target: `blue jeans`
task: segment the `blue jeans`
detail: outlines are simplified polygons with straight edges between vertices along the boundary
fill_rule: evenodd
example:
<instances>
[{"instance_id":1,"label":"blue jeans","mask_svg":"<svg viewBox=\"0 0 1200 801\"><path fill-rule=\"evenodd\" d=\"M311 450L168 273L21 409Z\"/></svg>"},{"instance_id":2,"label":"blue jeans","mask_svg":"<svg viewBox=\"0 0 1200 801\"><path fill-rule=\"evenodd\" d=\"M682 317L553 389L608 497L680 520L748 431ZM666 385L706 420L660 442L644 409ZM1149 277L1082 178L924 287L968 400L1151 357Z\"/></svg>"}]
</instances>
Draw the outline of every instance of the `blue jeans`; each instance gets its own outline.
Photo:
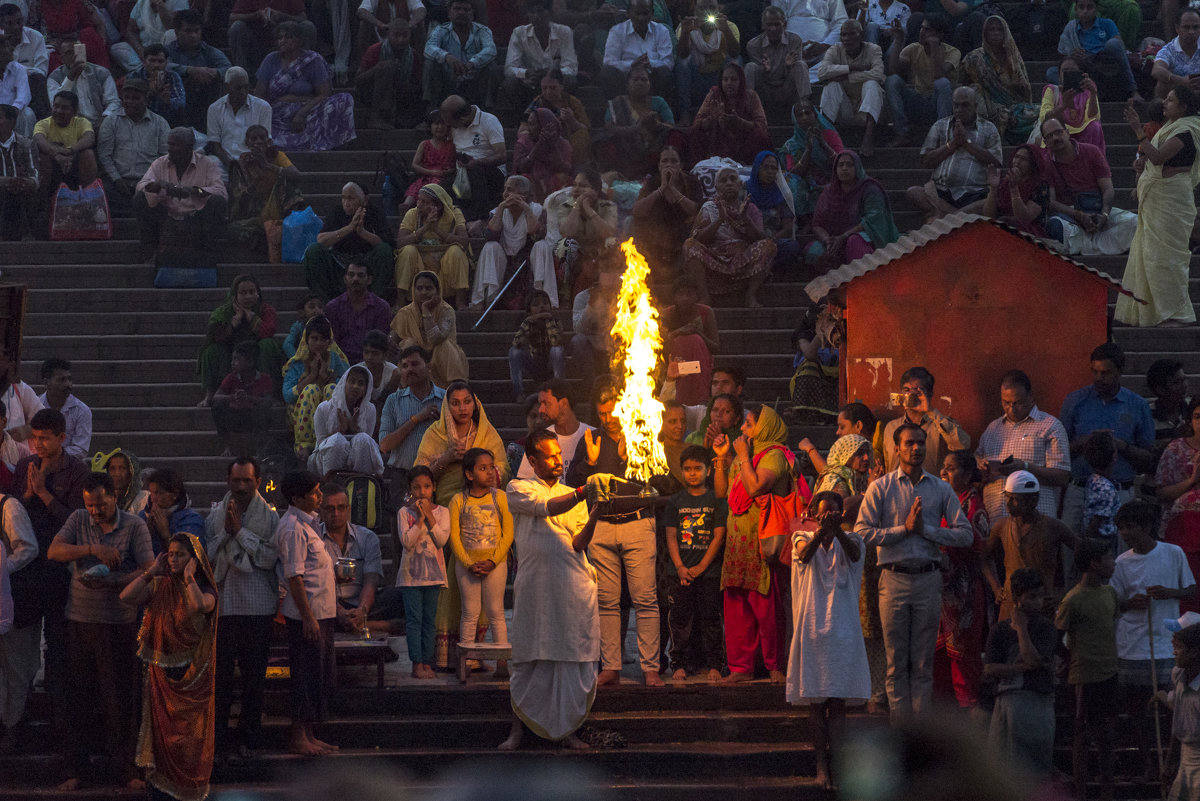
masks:
<instances>
[{"instance_id":1,"label":"blue jeans","mask_svg":"<svg viewBox=\"0 0 1200 801\"><path fill-rule=\"evenodd\" d=\"M509 358L510 376L515 393L519 395L523 392L525 373L539 373L544 376L546 364L535 362L532 352L529 348L509 348ZM565 374L565 354L562 346L555 346L550 349L549 359L550 365L554 378L563 378Z\"/></svg>"},{"instance_id":2,"label":"blue jeans","mask_svg":"<svg viewBox=\"0 0 1200 801\"><path fill-rule=\"evenodd\" d=\"M1120 78L1118 82L1125 95L1130 95L1138 88L1123 43L1118 39L1112 39L1107 41L1100 52L1091 54L1091 58L1094 62L1105 63L1115 61L1119 69ZM1060 85L1060 67L1056 65L1046 69L1046 78L1048 83ZM1086 71L1090 65L1080 65ZM1103 83L1103 75L1097 82L1099 84ZM1102 92L1105 86L1097 86ZM1108 86L1113 85L1110 79ZM1090 66L1100 65L1096 63Z\"/></svg>"},{"instance_id":3,"label":"blue jeans","mask_svg":"<svg viewBox=\"0 0 1200 801\"><path fill-rule=\"evenodd\" d=\"M948 78L940 78L934 81L934 90L932 94L921 93L909 85L898 75L889 75L885 81L885 93L892 115L894 132L899 136L905 135L909 132L910 120L922 122L928 125L941 118L950 116L952 112L951 98L953 87Z\"/></svg>"},{"instance_id":4,"label":"blue jeans","mask_svg":"<svg viewBox=\"0 0 1200 801\"><path fill-rule=\"evenodd\" d=\"M419 664L433 665L435 653L435 620L439 596L443 589L441 586L400 587L405 610L407 647L410 660L414 665Z\"/></svg>"}]
</instances>

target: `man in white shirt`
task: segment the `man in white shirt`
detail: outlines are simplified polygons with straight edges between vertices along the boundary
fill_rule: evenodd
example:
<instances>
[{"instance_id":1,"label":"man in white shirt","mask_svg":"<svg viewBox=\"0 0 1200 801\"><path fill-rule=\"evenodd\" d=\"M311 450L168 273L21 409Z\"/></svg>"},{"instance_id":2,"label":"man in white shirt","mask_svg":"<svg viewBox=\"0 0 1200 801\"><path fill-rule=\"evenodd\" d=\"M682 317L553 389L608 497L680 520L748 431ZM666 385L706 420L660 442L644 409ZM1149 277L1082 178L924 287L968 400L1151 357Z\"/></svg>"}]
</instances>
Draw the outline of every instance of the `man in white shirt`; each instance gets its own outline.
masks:
<instances>
[{"instance_id":1,"label":"man in white shirt","mask_svg":"<svg viewBox=\"0 0 1200 801\"><path fill-rule=\"evenodd\" d=\"M548 430L556 435L561 451L564 476L570 465L570 461L576 451L579 441L587 431L594 431L594 427L581 422L575 414L566 382L561 379L552 379L539 386L537 412L542 420L550 423ZM532 478L535 474L528 457L523 457L517 473L517 478Z\"/></svg>"},{"instance_id":2,"label":"man in white shirt","mask_svg":"<svg viewBox=\"0 0 1200 801\"><path fill-rule=\"evenodd\" d=\"M92 411L72 393L71 365L69 361L53 357L45 360L41 367L41 377L46 390L38 399L43 407L54 409L62 413L66 421L66 438L63 449L77 458L84 459L90 455L90 445L92 434Z\"/></svg>"},{"instance_id":3,"label":"man in white shirt","mask_svg":"<svg viewBox=\"0 0 1200 801\"><path fill-rule=\"evenodd\" d=\"M503 126L497 117L468 102L460 95L450 95L440 105L441 114L451 127L458 163L466 168L471 188L471 198L463 206L464 215L468 221L484 219L502 196L505 177L504 167L507 157Z\"/></svg>"},{"instance_id":4,"label":"man in white shirt","mask_svg":"<svg viewBox=\"0 0 1200 801\"><path fill-rule=\"evenodd\" d=\"M801 37L805 43L804 57L812 64L819 59L830 46L838 42L842 23L849 17L841 0L772 0L771 4L782 9L787 17L787 30Z\"/></svg>"},{"instance_id":5,"label":"man in white shirt","mask_svg":"<svg viewBox=\"0 0 1200 801\"><path fill-rule=\"evenodd\" d=\"M624 93L629 70L636 64L644 66L650 74L654 95L669 96L673 81L674 55L670 31L665 25L653 21L651 0L632 0L629 10L630 19L611 27L604 49L603 66L596 79L608 99Z\"/></svg>"},{"instance_id":6,"label":"man in white shirt","mask_svg":"<svg viewBox=\"0 0 1200 801\"><path fill-rule=\"evenodd\" d=\"M226 171L231 163L248 150L244 140L247 129L253 125L261 125L269 131L271 127L271 107L268 102L249 93L249 78L245 69L234 65L227 70L224 77L228 93L209 106L207 114L207 137L206 152L217 159Z\"/></svg>"},{"instance_id":7,"label":"man in white shirt","mask_svg":"<svg viewBox=\"0 0 1200 801\"><path fill-rule=\"evenodd\" d=\"M30 105L31 96L26 69L13 58L13 47L7 37L0 37L0 104L12 105L19 112L15 131L26 138L31 138L37 120L34 112Z\"/></svg>"},{"instance_id":8,"label":"man in white shirt","mask_svg":"<svg viewBox=\"0 0 1200 801\"><path fill-rule=\"evenodd\" d=\"M524 109L539 91L541 78L551 70L559 69L568 92L573 92L577 83L578 63L571 28L550 21L550 0L528 0L525 11L531 23L515 28L508 43L501 94L507 104L520 111Z\"/></svg>"},{"instance_id":9,"label":"man in white shirt","mask_svg":"<svg viewBox=\"0 0 1200 801\"><path fill-rule=\"evenodd\" d=\"M24 25L24 13L20 7L13 3L7 2L0 5L0 29L14 44L13 58L26 69L31 95L31 105L37 118L41 119L48 115L49 107L46 89L46 82L49 70L49 53L44 37L39 31Z\"/></svg>"},{"instance_id":10,"label":"man in white shirt","mask_svg":"<svg viewBox=\"0 0 1200 801\"><path fill-rule=\"evenodd\" d=\"M121 109L121 99L114 80L107 68L84 61L78 61L75 57L74 46L78 41L70 36L59 41L58 51L63 63L48 75L46 90L51 104L60 91L71 91L79 97L78 114L88 119L98 133L102 120Z\"/></svg>"}]
</instances>

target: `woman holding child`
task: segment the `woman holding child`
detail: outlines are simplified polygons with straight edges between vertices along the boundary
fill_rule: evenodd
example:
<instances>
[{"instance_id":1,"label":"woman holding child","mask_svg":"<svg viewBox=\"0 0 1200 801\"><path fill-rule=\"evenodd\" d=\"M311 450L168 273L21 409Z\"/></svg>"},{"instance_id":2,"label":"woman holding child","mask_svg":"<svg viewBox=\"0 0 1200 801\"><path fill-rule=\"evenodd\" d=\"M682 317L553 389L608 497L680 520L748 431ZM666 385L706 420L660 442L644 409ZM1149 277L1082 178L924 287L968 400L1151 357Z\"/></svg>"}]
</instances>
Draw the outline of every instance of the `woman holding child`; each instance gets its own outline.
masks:
<instances>
[{"instance_id":1,"label":"woman holding child","mask_svg":"<svg viewBox=\"0 0 1200 801\"><path fill-rule=\"evenodd\" d=\"M206 342L199 355L198 366L204 397L198 406L209 407L223 378L229 373L233 348L239 342L249 340L257 342L259 348L258 369L269 375L277 375L284 356L274 337L277 323L276 309L262 299L261 286L257 278L249 274L239 274L233 281L224 303L211 313L209 318Z\"/></svg>"}]
</instances>

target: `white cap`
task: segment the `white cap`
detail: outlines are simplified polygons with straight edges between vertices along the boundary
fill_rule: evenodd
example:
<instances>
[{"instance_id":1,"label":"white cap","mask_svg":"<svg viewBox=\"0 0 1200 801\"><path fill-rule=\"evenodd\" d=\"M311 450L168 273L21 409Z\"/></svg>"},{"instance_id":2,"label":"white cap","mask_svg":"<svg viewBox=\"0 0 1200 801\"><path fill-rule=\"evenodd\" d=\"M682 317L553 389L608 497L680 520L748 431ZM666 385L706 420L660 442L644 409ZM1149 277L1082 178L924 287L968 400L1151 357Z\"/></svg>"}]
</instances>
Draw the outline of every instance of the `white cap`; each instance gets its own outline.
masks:
<instances>
[{"instance_id":1,"label":"white cap","mask_svg":"<svg viewBox=\"0 0 1200 801\"><path fill-rule=\"evenodd\" d=\"M1193 625L1200 623L1200 613L1190 611L1185 613L1179 619L1167 619L1163 621L1165 628L1169 631L1176 632Z\"/></svg>"},{"instance_id":2,"label":"white cap","mask_svg":"<svg viewBox=\"0 0 1200 801\"><path fill-rule=\"evenodd\" d=\"M1037 478L1031 473L1025 470L1019 470L1012 473L1006 478L1004 491L1011 494L1035 494L1040 492L1040 484Z\"/></svg>"}]
</instances>

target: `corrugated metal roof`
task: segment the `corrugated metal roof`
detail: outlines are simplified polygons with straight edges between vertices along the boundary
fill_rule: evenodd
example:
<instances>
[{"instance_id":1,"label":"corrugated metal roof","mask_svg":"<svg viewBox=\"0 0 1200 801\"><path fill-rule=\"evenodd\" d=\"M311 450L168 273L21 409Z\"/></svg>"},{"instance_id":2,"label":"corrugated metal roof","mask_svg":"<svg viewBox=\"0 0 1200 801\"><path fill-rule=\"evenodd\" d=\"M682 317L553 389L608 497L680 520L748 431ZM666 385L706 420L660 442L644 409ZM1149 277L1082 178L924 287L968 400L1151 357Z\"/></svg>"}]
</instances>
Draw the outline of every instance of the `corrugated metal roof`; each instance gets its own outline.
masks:
<instances>
[{"instance_id":1,"label":"corrugated metal roof","mask_svg":"<svg viewBox=\"0 0 1200 801\"><path fill-rule=\"evenodd\" d=\"M831 291L886 264L901 258L944 236L976 223L992 225L1027 241L1033 245L1050 253L1063 261L1089 273L1106 282L1118 291L1144 303L1122 287L1121 283L1106 273L1062 254L1050 247L1045 241L993 218L959 212L943 217L901 236L900 239L857 260L831 271L807 284L804 290L815 303Z\"/></svg>"}]
</instances>

